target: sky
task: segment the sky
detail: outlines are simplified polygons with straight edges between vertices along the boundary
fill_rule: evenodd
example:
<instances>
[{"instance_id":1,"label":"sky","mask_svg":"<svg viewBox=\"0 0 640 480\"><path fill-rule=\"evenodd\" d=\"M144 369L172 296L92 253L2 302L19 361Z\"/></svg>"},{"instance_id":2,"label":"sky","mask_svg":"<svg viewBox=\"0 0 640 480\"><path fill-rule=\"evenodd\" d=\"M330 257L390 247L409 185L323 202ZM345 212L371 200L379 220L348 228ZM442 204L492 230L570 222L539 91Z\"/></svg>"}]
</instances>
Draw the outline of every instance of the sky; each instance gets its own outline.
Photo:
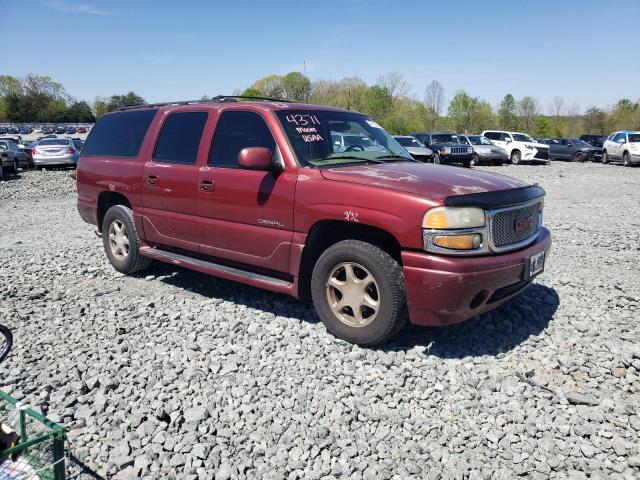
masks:
<instances>
[{"instance_id":1,"label":"sky","mask_svg":"<svg viewBox=\"0 0 640 480\"><path fill-rule=\"evenodd\" d=\"M382 74L398 71L411 86L411 92L422 100L426 85L435 79L443 85L448 100L460 89L497 105L507 92L518 98L528 95L537 99L543 112L547 112L555 96L564 98L565 109L577 108L580 112L591 106L608 107L621 98L640 99L640 0L440 1L324 0L218 1L74 0L0 0L3 16L0 31L0 74L22 77L30 73L49 76L63 84L69 94L80 100L92 101L96 96L108 96L133 90L150 102L199 98L203 95L231 94L235 89L243 89L262 76L305 70L312 80L358 76L373 85Z\"/></svg>"}]
</instances>

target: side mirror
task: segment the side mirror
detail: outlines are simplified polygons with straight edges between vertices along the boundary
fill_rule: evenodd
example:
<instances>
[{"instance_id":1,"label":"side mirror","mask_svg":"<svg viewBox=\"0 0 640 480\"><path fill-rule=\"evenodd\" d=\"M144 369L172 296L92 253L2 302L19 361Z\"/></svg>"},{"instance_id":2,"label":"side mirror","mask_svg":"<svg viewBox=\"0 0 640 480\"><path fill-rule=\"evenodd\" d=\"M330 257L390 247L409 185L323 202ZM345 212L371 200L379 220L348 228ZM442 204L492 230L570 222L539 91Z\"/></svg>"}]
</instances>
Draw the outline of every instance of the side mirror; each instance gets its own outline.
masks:
<instances>
[{"instance_id":1,"label":"side mirror","mask_svg":"<svg viewBox=\"0 0 640 480\"><path fill-rule=\"evenodd\" d=\"M238 155L238 164L243 168L251 170L279 171L283 170L281 166L273 162L273 157L271 152L268 148L262 147L249 147L241 150Z\"/></svg>"},{"instance_id":2,"label":"side mirror","mask_svg":"<svg viewBox=\"0 0 640 480\"><path fill-rule=\"evenodd\" d=\"M508 137L503 140L507 143L510 143L512 141L511 138Z\"/></svg>"},{"instance_id":3,"label":"side mirror","mask_svg":"<svg viewBox=\"0 0 640 480\"><path fill-rule=\"evenodd\" d=\"M565 145L570 146L572 146L575 145L571 142L569 142Z\"/></svg>"},{"instance_id":4,"label":"side mirror","mask_svg":"<svg viewBox=\"0 0 640 480\"><path fill-rule=\"evenodd\" d=\"M620 140L621 145L622 144L626 143L626 138L625 140L624 138Z\"/></svg>"}]
</instances>

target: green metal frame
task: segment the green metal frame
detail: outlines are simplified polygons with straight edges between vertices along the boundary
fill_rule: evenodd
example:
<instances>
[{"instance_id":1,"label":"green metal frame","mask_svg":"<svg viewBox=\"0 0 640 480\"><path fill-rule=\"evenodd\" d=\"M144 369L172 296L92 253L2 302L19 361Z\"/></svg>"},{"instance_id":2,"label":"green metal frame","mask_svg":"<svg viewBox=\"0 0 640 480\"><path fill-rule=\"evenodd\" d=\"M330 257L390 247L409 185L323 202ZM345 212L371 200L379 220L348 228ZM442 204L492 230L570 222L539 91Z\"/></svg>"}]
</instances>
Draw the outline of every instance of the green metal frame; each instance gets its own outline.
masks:
<instances>
[{"instance_id":1,"label":"green metal frame","mask_svg":"<svg viewBox=\"0 0 640 480\"><path fill-rule=\"evenodd\" d=\"M30 408L19 408L18 415L19 443L13 447L0 452L0 461L14 454L24 458L32 467L41 471L38 475L42 480L65 480L64 442L66 437L66 430L61 426L53 422ZM47 465L42 465L33 457L29 455L29 450L47 443L52 446L53 456L52 468ZM27 422L29 418L45 427L46 432L34 436L28 431ZM19 402L0 389L0 404L5 403L16 409Z\"/></svg>"}]
</instances>

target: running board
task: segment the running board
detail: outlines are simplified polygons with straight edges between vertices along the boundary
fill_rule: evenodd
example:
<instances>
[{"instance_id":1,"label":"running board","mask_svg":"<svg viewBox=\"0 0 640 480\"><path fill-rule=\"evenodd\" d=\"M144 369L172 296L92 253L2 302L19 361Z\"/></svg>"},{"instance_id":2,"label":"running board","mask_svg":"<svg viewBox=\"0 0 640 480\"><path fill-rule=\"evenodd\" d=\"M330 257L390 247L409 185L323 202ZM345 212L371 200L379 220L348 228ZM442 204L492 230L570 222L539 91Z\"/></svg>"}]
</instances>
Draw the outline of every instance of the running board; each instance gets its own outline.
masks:
<instances>
[{"instance_id":1,"label":"running board","mask_svg":"<svg viewBox=\"0 0 640 480\"><path fill-rule=\"evenodd\" d=\"M139 248L140 254L146 257L209 274L215 276L274 291L296 296L296 291L295 284L281 279L240 269L203 260L172 252L151 247L145 246Z\"/></svg>"}]
</instances>

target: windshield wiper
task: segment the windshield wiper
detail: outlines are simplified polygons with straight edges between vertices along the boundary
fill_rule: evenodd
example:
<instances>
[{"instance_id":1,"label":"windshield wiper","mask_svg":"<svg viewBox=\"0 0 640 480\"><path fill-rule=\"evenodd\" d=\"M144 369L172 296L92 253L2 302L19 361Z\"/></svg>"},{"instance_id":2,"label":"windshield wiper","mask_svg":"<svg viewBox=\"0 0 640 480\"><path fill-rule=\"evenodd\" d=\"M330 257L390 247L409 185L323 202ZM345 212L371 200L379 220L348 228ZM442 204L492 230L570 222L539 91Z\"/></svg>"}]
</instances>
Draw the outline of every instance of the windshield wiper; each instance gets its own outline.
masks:
<instances>
[{"instance_id":1,"label":"windshield wiper","mask_svg":"<svg viewBox=\"0 0 640 480\"><path fill-rule=\"evenodd\" d=\"M384 162L379 160L373 159L369 159L353 155L342 155L340 156L326 157L321 159L315 160L317 162L337 160L343 160L341 159L352 160L357 160L363 162L386 163Z\"/></svg>"},{"instance_id":2,"label":"windshield wiper","mask_svg":"<svg viewBox=\"0 0 640 480\"><path fill-rule=\"evenodd\" d=\"M376 160L391 159L397 159L403 161L411 161L416 162L418 161L413 158L409 158L404 156L394 154L390 154L388 155L384 155L376 157L375 156Z\"/></svg>"}]
</instances>

